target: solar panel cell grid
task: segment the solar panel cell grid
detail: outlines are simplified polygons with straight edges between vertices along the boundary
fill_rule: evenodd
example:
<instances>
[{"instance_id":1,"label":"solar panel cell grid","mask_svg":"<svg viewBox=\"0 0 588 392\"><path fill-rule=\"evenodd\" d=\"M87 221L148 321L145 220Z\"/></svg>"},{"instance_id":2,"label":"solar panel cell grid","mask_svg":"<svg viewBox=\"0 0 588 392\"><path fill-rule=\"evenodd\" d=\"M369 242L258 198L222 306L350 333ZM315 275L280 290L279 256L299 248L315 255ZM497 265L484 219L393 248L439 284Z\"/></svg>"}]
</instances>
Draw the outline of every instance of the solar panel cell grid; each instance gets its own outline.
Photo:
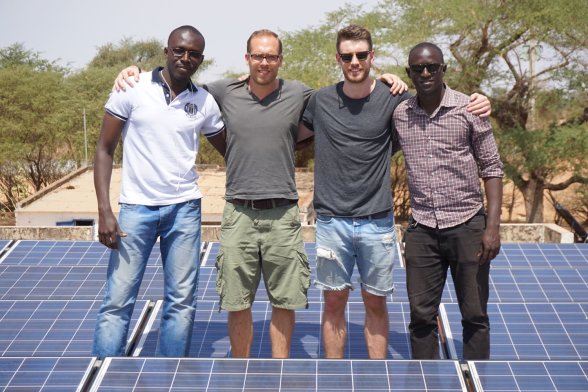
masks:
<instances>
[{"instance_id":1,"label":"solar panel cell grid","mask_svg":"<svg viewBox=\"0 0 588 392\"><path fill-rule=\"evenodd\" d=\"M52 357L91 356L92 342L97 312L101 302L97 301L0 301L0 357ZM137 301L131 321L129 336L132 336L134 330L147 305L146 301Z\"/></svg>"},{"instance_id":2,"label":"solar panel cell grid","mask_svg":"<svg viewBox=\"0 0 588 392\"><path fill-rule=\"evenodd\" d=\"M131 359L107 358L91 391L109 391L119 387L129 391L136 391L148 388L201 391L229 391L233 390L250 391L426 391L465 391L464 383L457 361L404 361L292 360L245 360L223 359L219 360L201 359L153 359L139 358Z\"/></svg>"},{"instance_id":3,"label":"solar panel cell grid","mask_svg":"<svg viewBox=\"0 0 588 392\"><path fill-rule=\"evenodd\" d=\"M499 391L524 391L528 392L541 391L588 391L588 361L565 361L549 362L539 361L527 362L505 361L473 361L468 363L478 391L492 392Z\"/></svg>"},{"instance_id":4,"label":"solar panel cell grid","mask_svg":"<svg viewBox=\"0 0 588 392\"><path fill-rule=\"evenodd\" d=\"M585 244L550 244L546 243L536 244L511 244L507 243L502 245L500 253L492 262L493 268L588 268L588 246Z\"/></svg>"},{"instance_id":5,"label":"solar panel cell grid","mask_svg":"<svg viewBox=\"0 0 588 392\"><path fill-rule=\"evenodd\" d=\"M103 265L94 266L28 265L0 265L0 300L68 300L72 299L81 300L101 300L104 295L107 266ZM155 300L161 298L163 294L163 274L160 266L148 266L144 274L138 298Z\"/></svg>"},{"instance_id":6,"label":"solar panel cell grid","mask_svg":"<svg viewBox=\"0 0 588 392\"><path fill-rule=\"evenodd\" d=\"M555 304L540 303L536 304L489 304L488 310L490 318L491 332L491 354L490 359L501 360L517 359L522 360L579 360L588 359L588 316L586 303L567 303ZM462 359L462 338L461 317L457 304L441 304L447 315L449 327L452 337L449 341L459 359Z\"/></svg>"},{"instance_id":7,"label":"solar panel cell grid","mask_svg":"<svg viewBox=\"0 0 588 392\"><path fill-rule=\"evenodd\" d=\"M95 241L18 241L18 243L12 247L2 261L2 265L37 265L84 266L107 265L110 254L110 249ZM161 265L159 246L155 246L150 256L148 265Z\"/></svg>"},{"instance_id":8,"label":"solar panel cell grid","mask_svg":"<svg viewBox=\"0 0 588 392\"><path fill-rule=\"evenodd\" d=\"M91 367L95 359L91 357L89 358L0 358L0 390L11 391L77 391L79 387L87 377L90 372Z\"/></svg>"}]
</instances>

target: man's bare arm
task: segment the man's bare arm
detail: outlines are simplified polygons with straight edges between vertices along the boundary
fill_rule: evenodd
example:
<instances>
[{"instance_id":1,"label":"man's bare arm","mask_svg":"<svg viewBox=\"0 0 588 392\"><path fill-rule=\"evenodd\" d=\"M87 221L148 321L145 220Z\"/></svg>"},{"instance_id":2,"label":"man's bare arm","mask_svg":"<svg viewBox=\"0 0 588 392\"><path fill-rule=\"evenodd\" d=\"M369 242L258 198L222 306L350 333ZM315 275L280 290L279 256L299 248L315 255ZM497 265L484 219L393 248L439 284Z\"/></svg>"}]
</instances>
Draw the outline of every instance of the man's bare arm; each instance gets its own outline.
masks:
<instances>
[{"instance_id":1,"label":"man's bare arm","mask_svg":"<svg viewBox=\"0 0 588 392\"><path fill-rule=\"evenodd\" d=\"M112 210L110 203L109 191L113 165L113 159L115 151L121 136L124 123L123 121L107 113L105 113L103 120L100 135L97 143L94 166L94 182L98 204L99 221L98 222L98 237L100 242L111 249L116 249L118 237L123 237L127 235L120 228Z\"/></svg>"},{"instance_id":2,"label":"man's bare arm","mask_svg":"<svg viewBox=\"0 0 588 392\"><path fill-rule=\"evenodd\" d=\"M501 244L499 231L502 201L502 179L498 177L493 177L489 178L484 178L484 184L487 203L486 227L482 239L482 245L479 254L479 263L483 264L495 258L499 252Z\"/></svg>"}]
</instances>

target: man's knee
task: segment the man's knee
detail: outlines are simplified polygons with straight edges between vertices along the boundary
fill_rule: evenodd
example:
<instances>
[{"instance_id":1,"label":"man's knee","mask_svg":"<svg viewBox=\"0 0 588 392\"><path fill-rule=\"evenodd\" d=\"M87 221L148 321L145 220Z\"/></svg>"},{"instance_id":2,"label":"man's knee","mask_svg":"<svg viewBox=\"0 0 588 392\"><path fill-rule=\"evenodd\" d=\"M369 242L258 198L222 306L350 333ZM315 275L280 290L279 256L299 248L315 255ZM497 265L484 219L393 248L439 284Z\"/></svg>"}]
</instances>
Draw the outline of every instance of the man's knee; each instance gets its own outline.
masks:
<instances>
[{"instance_id":1,"label":"man's knee","mask_svg":"<svg viewBox=\"0 0 588 392\"><path fill-rule=\"evenodd\" d=\"M343 289L345 290L324 291L324 303L325 301L324 309L326 313L344 313L349 294L349 289Z\"/></svg>"},{"instance_id":2,"label":"man's knee","mask_svg":"<svg viewBox=\"0 0 588 392\"><path fill-rule=\"evenodd\" d=\"M362 291L362 295L366 311L371 313L378 314L382 314L387 312L386 296L378 296L370 293L366 291Z\"/></svg>"}]
</instances>

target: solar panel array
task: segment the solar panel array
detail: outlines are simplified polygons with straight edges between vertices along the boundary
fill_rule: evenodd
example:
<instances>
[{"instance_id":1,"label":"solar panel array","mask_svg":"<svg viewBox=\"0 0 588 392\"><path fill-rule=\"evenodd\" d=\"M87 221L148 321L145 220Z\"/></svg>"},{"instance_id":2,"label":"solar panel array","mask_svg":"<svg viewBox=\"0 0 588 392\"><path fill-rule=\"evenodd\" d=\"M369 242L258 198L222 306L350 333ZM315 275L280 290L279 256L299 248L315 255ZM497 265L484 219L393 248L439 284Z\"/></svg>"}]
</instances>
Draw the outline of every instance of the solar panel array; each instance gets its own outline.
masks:
<instances>
[{"instance_id":1,"label":"solar panel array","mask_svg":"<svg viewBox=\"0 0 588 392\"><path fill-rule=\"evenodd\" d=\"M318 391L466 391L459 365L456 361L413 361L319 360L279 360L257 359L242 360L236 359L212 359L108 358L100 370L93 392L118 390L135 391L157 388L160 390L189 391Z\"/></svg>"},{"instance_id":2,"label":"solar panel array","mask_svg":"<svg viewBox=\"0 0 588 392\"><path fill-rule=\"evenodd\" d=\"M403 264L395 265L395 291L389 298L390 329L387 361L367 361L363 328L364 312L359 289L352 291L347 309L348 338L344 361L323 360L320 323L323 304L320 291L314 288L309 289L309 308L297 312L290 360L272 360L269 338L270 305L262 283L253 308L254 338L250 360L232 360L226 324L227 314L219 311L215 286L216 272L214 266L219 247L217 242L203 244L203 248L195 326L189 359L163 359L154 357L160 318L163 278L159 249L155 247L150 257L131 324L128 344L129 358L108 358L103 362L91 356L91 344L96 314L104 293L109 251L98 242L76 241L0 241L0 390L79 390L90 387L95 391L167 389L212 391L221 390L279 390L283 391L332 390L444 391L453 390L487 391L500 390L588 390L588 244L504 244L500 254L492 263L489 311L491 322L491 360L463 362L460 315L450 275L444 291L440 320L443 325L440 353L448 358L440 361L411 361L408 333L409 311ZM314 279L315 244L309 242L306 246Z\"/></svg>"}]
</instances>

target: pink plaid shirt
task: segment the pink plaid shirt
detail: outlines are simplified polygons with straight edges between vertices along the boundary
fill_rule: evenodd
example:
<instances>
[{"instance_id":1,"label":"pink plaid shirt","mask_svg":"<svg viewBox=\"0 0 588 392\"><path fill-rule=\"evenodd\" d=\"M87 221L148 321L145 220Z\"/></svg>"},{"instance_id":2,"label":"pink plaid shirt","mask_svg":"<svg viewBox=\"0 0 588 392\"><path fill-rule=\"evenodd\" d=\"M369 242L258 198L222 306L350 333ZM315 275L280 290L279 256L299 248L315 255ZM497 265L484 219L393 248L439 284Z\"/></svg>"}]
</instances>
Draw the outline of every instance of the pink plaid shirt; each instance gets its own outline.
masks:
<instances>
[{"instance_id":1,"label":"pink plaid shirt","mask_svg":"<svg viewBox=\"0 0 588 392\"><path fill-rule=\"evenodd\" d=\"M467 221L481 209L484 200L479 178L503 177L503 167L489 121L468 113L465 108L469 102L469 97L447 87L440 105L430 117L418 104L417 97L413 97L401 103L394 112L394 123L397 133L397 141L404 154L407 169L412 213L415 220L425 226L444 228L452 227Z\"/></svg>"}]
</instances>

